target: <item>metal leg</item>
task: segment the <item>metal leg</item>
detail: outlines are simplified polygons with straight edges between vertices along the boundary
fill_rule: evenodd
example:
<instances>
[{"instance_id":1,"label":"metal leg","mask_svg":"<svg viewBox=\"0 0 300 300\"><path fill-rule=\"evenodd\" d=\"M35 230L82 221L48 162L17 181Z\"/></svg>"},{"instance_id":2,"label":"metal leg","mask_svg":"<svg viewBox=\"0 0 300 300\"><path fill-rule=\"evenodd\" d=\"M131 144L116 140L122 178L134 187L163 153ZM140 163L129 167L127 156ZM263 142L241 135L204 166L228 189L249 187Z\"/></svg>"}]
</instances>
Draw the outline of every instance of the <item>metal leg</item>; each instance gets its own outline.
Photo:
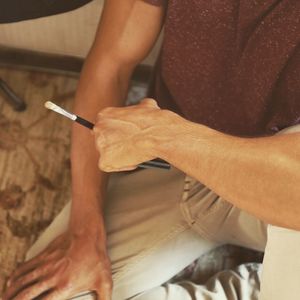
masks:
<instances>
[{"instance_id":1,"label":"metal leg","mask_svg":"<svg viewBox=\"0 0 300 300\"><path fill-rule=\"evenodd\" d=\"M19 111L24 111L26 108L26 103L7 85L5 81L0 78L0 89L5 95L4 99L12 106L14 110Z\"/></svg>"}]
</instances>

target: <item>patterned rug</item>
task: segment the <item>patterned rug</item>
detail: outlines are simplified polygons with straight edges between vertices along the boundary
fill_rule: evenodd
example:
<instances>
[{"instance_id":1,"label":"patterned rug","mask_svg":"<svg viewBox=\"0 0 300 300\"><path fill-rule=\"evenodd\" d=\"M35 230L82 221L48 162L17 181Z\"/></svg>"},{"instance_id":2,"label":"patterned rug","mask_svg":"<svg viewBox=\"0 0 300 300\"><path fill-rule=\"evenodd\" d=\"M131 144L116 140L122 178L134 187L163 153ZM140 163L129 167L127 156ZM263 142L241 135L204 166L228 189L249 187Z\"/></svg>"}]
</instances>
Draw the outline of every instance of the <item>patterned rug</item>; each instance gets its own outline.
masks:
<instances>
[{"instance_id":1,"label":"patterned rug","mask_svg":"<svg viewBox=\"0 0 300 300\"><path fill-rule=\"evenodd\" d=\"M44 102L51 99L68 109L72 110L72 100L76 87L77 79L61 75L6 69L0 69L0 75L27 104L27 110L23 112L15 112L4 100L0 93L0 295L7 277L18 263L23 261L26 249L32 244L37 237L50 223L54 217L70 198L70 161L69 156L70 134L70 121L44 109Z\"/></svg>"},{"instance_id":2,"label":"patterned rug","mask_svg":"<svg viewBox=\"0 0 300 300\"><path fill-rule=\"evenodd\" d=\"M16 265L23 261L26 251L39 235L50 223L70 198L70 160L69 155L71 122L44 108L44 101L51 100L71 111L72 103L78 79L66 75L0 68L0 75L28 105L27 110L23 112L16 112L5 102L2 94L0 92L0 297L7 278ZM225 268L232 268L243 262L261 261L263 254L232 246L223 246L201 257L172 280L191 279L195 282L202 283L212 274ZM129 95L130 102L135 102L145 95L146 85L134 83L131 88Z\"/></svg>"}]
</instances>

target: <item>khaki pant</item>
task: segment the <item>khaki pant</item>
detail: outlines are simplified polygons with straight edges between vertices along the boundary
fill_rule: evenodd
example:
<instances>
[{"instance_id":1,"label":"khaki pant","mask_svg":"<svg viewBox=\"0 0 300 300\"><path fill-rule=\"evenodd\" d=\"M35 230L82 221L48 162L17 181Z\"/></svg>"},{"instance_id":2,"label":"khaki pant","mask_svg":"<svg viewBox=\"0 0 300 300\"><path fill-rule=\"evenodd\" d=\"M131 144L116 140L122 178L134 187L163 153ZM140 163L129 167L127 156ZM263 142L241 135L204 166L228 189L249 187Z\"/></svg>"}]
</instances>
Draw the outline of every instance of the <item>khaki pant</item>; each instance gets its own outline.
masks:
<instances>
[{"instance_id":1,"label":"khaki pant","mask_svg":"<svg viewBox=\"0 0 300 300\"><path fill-rule=\"evenodd\" d=\"M255 264L244 265L233 271L224 271L209 280L205 286L196 285L191 282L183 282L176 284L163 284L169 279L204 253L221 244L230 243L260 250L264 250L267 240L267 226L253 216L234 207L200 183L173 168L171 171L157 170L144 170L128 174L117 174L112 176L109 185L106 212L106 224L109 254L111 260L114 285L113 300L133 299L138 300L239 300L258 299L260 266ZM261 300L269 300L296 299L300 293L300 285L296 282L300 274L300 261L296 254L300 245L300 234L294 231L269 227L269 232L263 276ZM70 211L69 203L28 252L27 260L36 255L46 247L48 243L67 228ZM91 296L82 296L81 299L91 299Z\"/></svg>"}]
</instances>

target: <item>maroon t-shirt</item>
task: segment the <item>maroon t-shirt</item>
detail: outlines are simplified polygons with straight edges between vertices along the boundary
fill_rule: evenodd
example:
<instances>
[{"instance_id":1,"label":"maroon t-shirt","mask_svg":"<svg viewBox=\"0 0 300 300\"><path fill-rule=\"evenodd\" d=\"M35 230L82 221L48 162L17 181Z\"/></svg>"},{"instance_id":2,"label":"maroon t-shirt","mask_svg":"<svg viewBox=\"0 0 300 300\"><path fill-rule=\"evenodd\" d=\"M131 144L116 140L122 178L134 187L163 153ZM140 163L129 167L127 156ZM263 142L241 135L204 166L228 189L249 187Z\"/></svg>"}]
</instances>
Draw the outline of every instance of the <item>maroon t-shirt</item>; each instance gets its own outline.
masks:
<instances>
[{"instance_id":1,"label":"maroon t-shirt","mask_svg":"<svg viewBox=\"0 0 300 300\"><path fill-rule=\"evenodd\" d=\"M179 112L188 119L226 133L243 136L257 136L276 133L283 128L300 123L300 0L268 0L262 1L242 0L143 0L155 5L161 5L164 1L166 6L165 33L161 53L156 70L155 87L155 95L161 106Z\"/></svg>"}]
</instances>

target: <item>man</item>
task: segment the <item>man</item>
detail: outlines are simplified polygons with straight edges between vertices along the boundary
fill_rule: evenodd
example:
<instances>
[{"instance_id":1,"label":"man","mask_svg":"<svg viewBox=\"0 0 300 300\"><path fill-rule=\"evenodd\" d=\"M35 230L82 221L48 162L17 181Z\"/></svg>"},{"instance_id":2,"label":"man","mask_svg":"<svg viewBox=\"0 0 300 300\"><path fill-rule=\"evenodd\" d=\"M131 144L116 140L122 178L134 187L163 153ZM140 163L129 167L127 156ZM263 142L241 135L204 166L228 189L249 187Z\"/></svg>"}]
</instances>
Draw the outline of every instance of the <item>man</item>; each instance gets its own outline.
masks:
<instances>
[{"instance_id":1,"label":"man","mask_svg":"<svg viewBox=\"0 0 300 300\"><path fill-rule=\"evenodd\" d=\"M228 286L215 291L191 284L160 286L167 280L204 252L221 243L229 242L263 250L266 240L266 226L247 211L270 224L299 230L300 134L296 133L269 137L258 137L277 133L282 129L299 123L300 115L299 90L299 15L300 5L298 0L274 1L172 1L107 0L96 38L83 70L76 97L75 112L88 119L96 121L96 113L100 111L95 130L97 146L100 152L100 168L106 172L133 170L138 163L157 157L165 159L189 176L175 169L168 172L149 170L114 177L110 182L104 227L103 207L108 177L97 169L98 154L95 150L94 139L84 128L74 125L72 140L72 208L67 207L30 251L28 258L34 257L14 272L4 299L32 299L42 294L44 299L62 300L88 290L94 290L101 299L110 299L112 288L111 272L114 283L112 299L250 299L257 291L257 285L253 285L253 269L246 272L247 276L226 276ZM295 253L299 243L299 232L276 228L270 231L264 274L262 299L295 299L297 294L297 274L291 267L299 268L299 262ZM161 110L153 100L146 100L136 107L103 109L123 105L132 69L148 54L164 23L165 34L156 87L156 96L161 106L181 113L184 117L167 110ZM285 244L289 246L285 264L284 282L279 282L278 273L270 270L272 264L281 272L283 264L282 250Z\"/></svg>"}]
</instances>

